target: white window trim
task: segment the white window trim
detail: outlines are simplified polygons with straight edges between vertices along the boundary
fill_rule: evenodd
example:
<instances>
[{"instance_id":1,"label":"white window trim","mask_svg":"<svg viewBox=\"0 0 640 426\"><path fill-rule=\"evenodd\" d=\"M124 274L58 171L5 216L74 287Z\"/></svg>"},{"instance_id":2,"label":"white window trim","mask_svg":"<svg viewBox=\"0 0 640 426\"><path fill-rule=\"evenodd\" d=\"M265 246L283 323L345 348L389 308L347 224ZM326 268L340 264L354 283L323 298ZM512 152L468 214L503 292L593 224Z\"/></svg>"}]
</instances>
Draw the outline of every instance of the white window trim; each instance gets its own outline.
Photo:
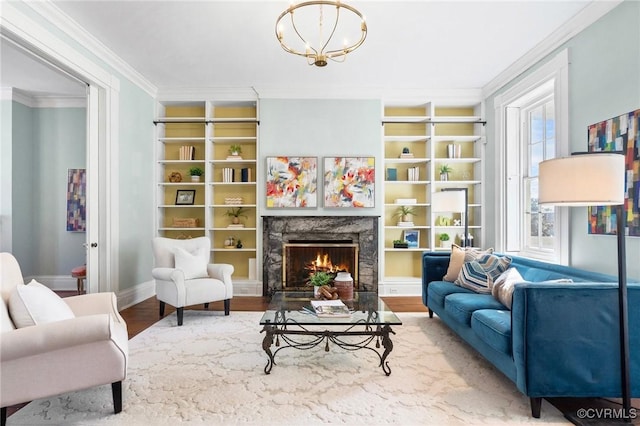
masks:
<instances>
[{"instance_id":1,"label":"white window trim","mask_svg":"<svg viewBox=\"0 0 640 426\"><path fill-rule=\"evenodd\" d=\"M568 50L564 49L549 61L534 71L510 88L494 98L494 105L496 125L495 129L496 151L496 172L495 225L496 233L495 248L500 252L523 255L528 253L513 252L512 247L507 247L507 193L515 176L508 176L507 165L507 130L506 126L508 109L515 106L515 102L545 83L553 80L556 115L555 131L556 143L556 156L561 157L569 155L568 66ZM569 256L569 226L567 209L556 209L556 232L557 242L556 251L553 255L546 258L541 255L542 260L553 261L562 264L568 264Z\"/></svg>"}]
</instances>

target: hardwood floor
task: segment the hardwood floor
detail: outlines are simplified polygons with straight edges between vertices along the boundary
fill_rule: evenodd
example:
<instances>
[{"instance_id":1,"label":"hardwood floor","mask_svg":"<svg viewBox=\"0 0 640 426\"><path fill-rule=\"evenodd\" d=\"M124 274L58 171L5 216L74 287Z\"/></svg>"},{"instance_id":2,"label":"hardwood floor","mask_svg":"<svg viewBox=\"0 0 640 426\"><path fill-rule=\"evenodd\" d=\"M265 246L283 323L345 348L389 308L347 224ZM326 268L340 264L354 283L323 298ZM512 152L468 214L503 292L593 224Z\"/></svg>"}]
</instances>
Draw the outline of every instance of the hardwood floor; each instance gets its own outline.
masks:
<instances>
[{"instance_id":1,"label":"hardwood floor","mask_svg":"<svg viewBox=\"0 0 640 426\"><path fill-rule=\"evenodd\" d=\"M155 297L152 297L120 312L127 324L130 338L138 334L159 320L159 303ZM428 312L423 304L421 297L417 296L411 297L389 297L383 298L388 306L395 312ZM265 297L257 297L244 296L233 298L231 302L231 311L265 311L268 305L268 299ZM214 302L209 305L209 310L223 310L223 302ZM173 307L166 305L165 312L165 316L175 311ZM184 309L191 309L204 310L203 305L196 305Z\"/></svg>"}]
</instances>

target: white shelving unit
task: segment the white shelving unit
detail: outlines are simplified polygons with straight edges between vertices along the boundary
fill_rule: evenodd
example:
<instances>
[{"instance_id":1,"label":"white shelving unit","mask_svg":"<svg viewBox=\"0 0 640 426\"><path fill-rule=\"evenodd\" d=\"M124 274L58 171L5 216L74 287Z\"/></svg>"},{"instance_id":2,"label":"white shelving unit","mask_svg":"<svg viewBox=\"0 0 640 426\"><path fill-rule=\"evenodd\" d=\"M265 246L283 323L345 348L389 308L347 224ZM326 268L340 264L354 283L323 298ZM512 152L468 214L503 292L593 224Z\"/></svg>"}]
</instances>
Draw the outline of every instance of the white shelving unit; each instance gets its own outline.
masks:
<instances>
[{"instance_id":1,"label":"white shelving unit","mask_svg":"<svg viewBox=\"0 0 640 426\"><path fill-rule=\"evenodd\" d=\"M454 105L426 102L418 104L384 104L383 129L383 146L385 170L383 232L384 248L381 262L382 286L387 289L386 294L415 294L420 292L422 253L427 250L439 250L439 235L444 232L451 236L454 243L460 244L460 237L464 232L464 226L437 226L437 217L446 214L434 212L431 205L432 193L447 188L466 188L469 195L469 231L474 237L474 245L481 244L483 237L483 206L482 183L484 179L483 161L484 155L484 108L481 102ZM394 240L402 240L405 230L419 231L418 248L394 248ZM415 211L413 218L414 226L398 226L395 214L402 205L412 207ZM445 164L453 168L448 180L440 181L439 167ZM412 181L408 180L408 170L411 166L419 169L419 179ZM457 145L461 155L449 158L447 145ZM408 148L414 158L401 158L402 148ZM396 169L397 180L388 180L389 168ZM396 201L402 199L416 200L410 204ZM462 219L459 214L448 214L453 219Z\"/></svg>"}]
</instances>

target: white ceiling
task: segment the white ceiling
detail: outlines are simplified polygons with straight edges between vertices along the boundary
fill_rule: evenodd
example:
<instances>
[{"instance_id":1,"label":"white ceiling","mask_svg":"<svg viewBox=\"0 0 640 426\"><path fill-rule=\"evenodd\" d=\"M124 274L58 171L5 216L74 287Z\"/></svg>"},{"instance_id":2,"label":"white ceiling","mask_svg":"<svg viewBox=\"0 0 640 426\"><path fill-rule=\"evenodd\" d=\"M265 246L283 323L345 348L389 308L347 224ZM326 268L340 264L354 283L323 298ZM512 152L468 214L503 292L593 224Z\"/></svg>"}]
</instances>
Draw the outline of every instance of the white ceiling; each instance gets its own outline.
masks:
<instances>
[{"instance_id":1,"label":"white ceiling","mask_svg":"<svg viewBox=\"0 0 640 426\"><path fill-rule=\"evenodd\" d=\"M564 1L560 0L480 1L349 1L366 16L369 31L365 43L342 63L331 63L323 68L308 66L303 58L288 54L280 48L275 36L275 19L289 5L289 1L148 1L52 0L54 4L160 90L171 89L237 87L253 87L257 90L339 90L344 88L365 90L414 89L460 89L481 88L590 4L590 0ZM23 58L3 41L1 85L16 87L26 91L66 93L78 89L62 82L58 75L42 77L43 66Z\"/></svg>"}]
</instances>

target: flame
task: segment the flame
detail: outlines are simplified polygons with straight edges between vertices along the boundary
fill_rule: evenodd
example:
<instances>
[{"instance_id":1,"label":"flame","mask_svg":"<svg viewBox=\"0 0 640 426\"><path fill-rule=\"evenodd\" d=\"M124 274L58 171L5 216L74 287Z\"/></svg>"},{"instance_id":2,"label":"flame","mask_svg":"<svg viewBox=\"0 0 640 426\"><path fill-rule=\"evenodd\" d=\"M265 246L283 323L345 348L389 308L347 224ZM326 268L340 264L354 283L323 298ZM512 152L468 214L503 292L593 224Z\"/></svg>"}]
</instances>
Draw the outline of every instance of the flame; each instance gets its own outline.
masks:
<instances>
[{"instance_id":1,"label":"flame","mask_svg":"<svg viewBox=\"0 0 640 426\"><path fill-rule=\"evenodd\" d=\"M310 274L317 271L322 271L331 273L344 272L349 272L347 264L338 264L334 265L329 257L329 254L323 253L318 252L315 259L305 266L306 269L310 270Z\"/></svg>"}]
</instances>

